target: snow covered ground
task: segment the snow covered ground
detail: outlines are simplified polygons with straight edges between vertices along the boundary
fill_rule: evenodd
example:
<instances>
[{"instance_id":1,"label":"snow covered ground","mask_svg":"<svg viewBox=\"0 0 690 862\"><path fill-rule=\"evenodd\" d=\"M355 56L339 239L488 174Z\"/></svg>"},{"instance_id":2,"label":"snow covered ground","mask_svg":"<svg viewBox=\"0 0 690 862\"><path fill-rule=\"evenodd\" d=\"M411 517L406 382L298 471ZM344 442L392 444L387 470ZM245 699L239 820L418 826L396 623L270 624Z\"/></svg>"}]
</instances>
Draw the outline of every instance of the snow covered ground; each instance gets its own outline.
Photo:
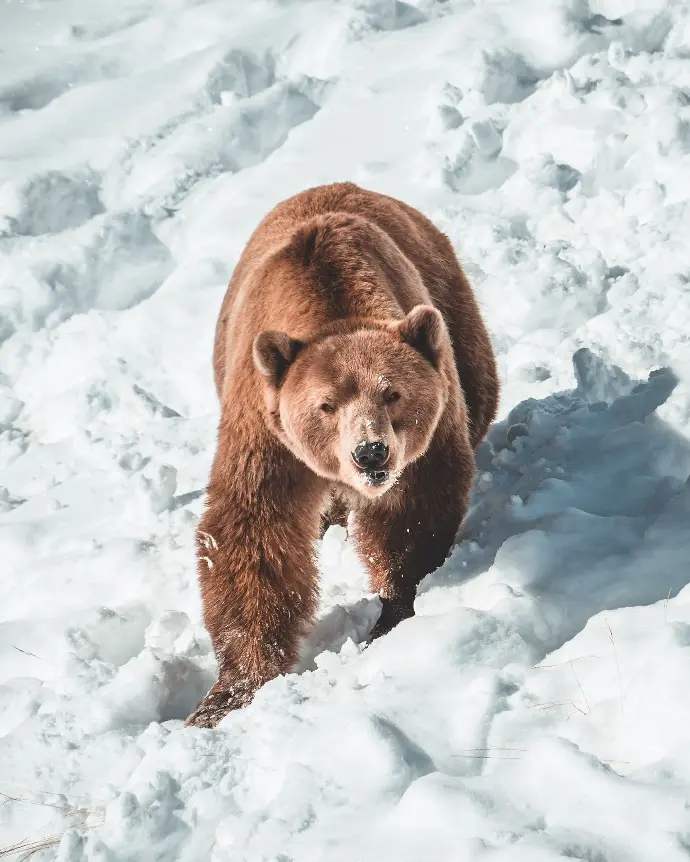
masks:
<instances>
[{"instance_id":1,"label":"snow covered ground","mask_svg":"<svg viewBox=\"0 0 690 862\"><path fill-rule=\"evenodd\" d=\"M63 862L423 862L541 862L565 858L603 862L679 862L690 859L690 251L690 2L683 0L218 0L3 0L0 17L0 848ZM320 550L324 582L322 614L299 673L274 681L215 731L184 729L181 722L213 681L214 661L200 619L192 545L218 419L210 365L213 325L227 281L251 229L274 202L311 185L345 178L402 198L429 214L453 240L478 291L501 363L502 415L482 449L465 537L446 564L421 584L414 618L365 650L360 644L378 611L344 531L333 527Z\"/></svg>"}]
</instances>

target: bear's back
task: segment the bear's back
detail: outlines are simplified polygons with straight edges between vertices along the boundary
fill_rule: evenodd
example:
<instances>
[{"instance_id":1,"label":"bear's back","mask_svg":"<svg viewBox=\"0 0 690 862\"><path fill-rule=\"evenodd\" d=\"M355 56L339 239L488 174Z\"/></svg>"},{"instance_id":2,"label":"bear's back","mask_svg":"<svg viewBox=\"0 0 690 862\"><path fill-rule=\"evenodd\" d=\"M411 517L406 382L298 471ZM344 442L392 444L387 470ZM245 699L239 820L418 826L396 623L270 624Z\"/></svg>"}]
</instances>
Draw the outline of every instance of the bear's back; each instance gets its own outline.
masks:
<instances>
[{"instance_id":1,"label":"bear's back","mask_svg":"<svg viewBox=\"0 0 690 862\"><path fill-rule=\"evenodd\" d=\"M481 380L495 377L494 359L476 300L448 238L419 211L399 200L346 182L310 188L280 203L264 217L251 236L233 274L218 320L214 356L215 384L222 399L226 372L252 379L251 346L254 337L265 328L289 332L292 337L304 339L332 320L353 317L400 319L416 304L431 303L442 313L453 342L457 368L472 413L477 402L477 421L483 428L494 413L497 391L484 392ZM251 385L242 387L243 398L251 394Z\"/></svg>"},{"instance_id":2,"label":"bear's back","mask_svg":"<svg viewBox=\"0 0 690 862\"><path fill-rule=\"evenodd\" d=\"M246 356L250 339L262 328L291 329L294 337L304 337L328 320L354 316L399 319L416 304L432 302L447 317L453 317L451 292L446 288L452 274L453 252L447 239L420 213L398 200L359 187L351 183L337 183L306 190L278 204L262 220L252 234L235 269L223 303L217 329L215 357L216 377L220 392L228 352L235 348Z\"/></svg>"}]
</instances>

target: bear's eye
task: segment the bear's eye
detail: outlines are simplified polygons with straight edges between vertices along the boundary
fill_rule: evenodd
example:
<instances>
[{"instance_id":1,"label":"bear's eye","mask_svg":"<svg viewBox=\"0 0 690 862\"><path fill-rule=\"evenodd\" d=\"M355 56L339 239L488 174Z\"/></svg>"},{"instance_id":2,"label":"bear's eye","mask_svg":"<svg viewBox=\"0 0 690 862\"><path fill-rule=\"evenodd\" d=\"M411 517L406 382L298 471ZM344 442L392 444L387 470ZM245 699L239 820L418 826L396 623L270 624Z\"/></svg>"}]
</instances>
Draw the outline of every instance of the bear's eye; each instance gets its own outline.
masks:
<instances>
[{"instance_id":1,"label":"bear's eye","mask_svg":"<svg viewBox=\"0 0 690 862\"><path fill-rule=\"evenodd\" d=\"M399 392L395 391L392 391L385 394L385 402L388 404L394 403L399 400L401 396Z\"/></svg>"},{"instance_id":2,"label":"bear's eye","mask_svg":"<svg viewBox=\"0 0 690 862\"><path fill-rule=\"evenodd\" d=\"M325 413L329 414L333 413L335 408L330 404L327 402L325 402L320 405L320 410Z\"/></svg>"}]
</instances>

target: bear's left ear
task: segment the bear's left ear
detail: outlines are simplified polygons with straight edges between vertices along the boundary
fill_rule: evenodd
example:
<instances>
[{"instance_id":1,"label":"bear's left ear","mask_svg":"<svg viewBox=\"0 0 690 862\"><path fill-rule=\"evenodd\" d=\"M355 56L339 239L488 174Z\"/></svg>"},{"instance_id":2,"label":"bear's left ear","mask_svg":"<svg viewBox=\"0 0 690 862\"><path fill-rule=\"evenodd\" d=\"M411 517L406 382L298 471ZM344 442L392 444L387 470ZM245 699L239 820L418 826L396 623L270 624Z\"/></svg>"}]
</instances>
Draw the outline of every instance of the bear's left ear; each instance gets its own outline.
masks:
<instances>
[{"instance_id":1,"label":"bear's left ear","mask_svg":"<svg viewBox=\"0 0 690 862\"><path fill-rule=\"evenodd\" d=\"M296 357L300 349L304 346L302 342L292 338L285 333L274 331L265 331L256 336L253 345L253 360L259 372L276 388L280 386L289 367Z\"/></svg>"},{"instance_id":2,"label":"bear's left ear","mask_svg":"<svg viewBox=\"0 0 690 862\"><path fill-rule=\"evenodd\" d=\"M446 332L446 327L442 315L436 308L426 305L418 305L413 308L397 326L402 341L408 344L429 360L434 367L438 366L441 351Z\"/></svg>"}]
</instances>

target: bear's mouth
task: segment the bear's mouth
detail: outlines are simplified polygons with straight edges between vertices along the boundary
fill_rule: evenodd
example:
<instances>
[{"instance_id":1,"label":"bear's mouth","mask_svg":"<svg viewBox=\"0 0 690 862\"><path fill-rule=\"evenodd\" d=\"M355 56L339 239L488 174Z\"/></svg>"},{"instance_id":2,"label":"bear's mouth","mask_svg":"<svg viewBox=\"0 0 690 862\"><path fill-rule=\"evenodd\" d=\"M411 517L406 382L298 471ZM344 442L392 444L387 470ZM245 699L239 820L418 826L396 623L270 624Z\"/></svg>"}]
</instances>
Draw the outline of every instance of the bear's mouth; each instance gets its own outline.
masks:
<instances>
[{"instance_id":1,"label":"bear's mouth","mask_svg":"<svg viewBox=\"0 0 690 862\"><path fill-rule=\"evenodd\" d=\"M378 487L386 483L390 476L390 471L385 469L373 469L375 470L361 471L361 474L366 484L374 487Z\"/></svg>"}]
</instances>

